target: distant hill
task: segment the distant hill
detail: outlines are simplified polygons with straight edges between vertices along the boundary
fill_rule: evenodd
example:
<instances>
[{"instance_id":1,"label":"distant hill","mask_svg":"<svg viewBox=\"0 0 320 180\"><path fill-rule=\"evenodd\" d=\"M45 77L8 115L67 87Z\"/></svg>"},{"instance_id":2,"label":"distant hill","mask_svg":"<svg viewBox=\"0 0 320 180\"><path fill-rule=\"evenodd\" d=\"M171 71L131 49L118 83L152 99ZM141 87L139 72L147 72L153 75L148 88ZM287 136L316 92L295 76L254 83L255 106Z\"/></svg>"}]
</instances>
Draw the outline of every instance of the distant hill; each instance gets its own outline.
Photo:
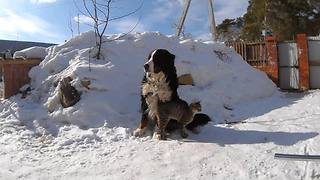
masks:
<instances>
[{"instance_id":1,"label":"distant hill","mask_svg":"<svg viewBox=\"0 0 320 180\"><path fill-rule=\"evenodd\" d=\"M4 40L0 40L0 53L7 51L5 50L10 50L13 54L16 51L22 50L30 47L37 46L44 47L48 47L56 44L46 43L36 42L20 41Z\"/></svg>"}]
</instances>

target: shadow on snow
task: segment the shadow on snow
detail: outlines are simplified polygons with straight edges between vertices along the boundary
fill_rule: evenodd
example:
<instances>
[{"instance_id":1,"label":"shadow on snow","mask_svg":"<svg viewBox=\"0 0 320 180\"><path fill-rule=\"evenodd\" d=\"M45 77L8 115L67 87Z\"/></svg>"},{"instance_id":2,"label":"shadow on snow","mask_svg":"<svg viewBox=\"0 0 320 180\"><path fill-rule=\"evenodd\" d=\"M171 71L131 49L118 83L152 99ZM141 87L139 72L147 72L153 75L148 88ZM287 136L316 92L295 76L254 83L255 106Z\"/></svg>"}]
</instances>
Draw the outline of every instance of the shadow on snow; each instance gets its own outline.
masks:
<instances>
[{"instance_id":1,"label":"shadow on snow","mask_svg":"<svg viewBox=\"0 0 320 180\"><path fill-rule=\"evenodd\" d=\"M218 144L222 146L226 145L239 144L250 144L269 143L271 142L277 145L289 146L297 143L297 142L306 140L314 137L320 134L319 133L313 132L304 132L306 133L298 132L271 132L252 130L239 130L231 128L224 127L220 127L208 125L209 127L204 127L199 135L191 135L190 137L191 141L200 142L210 143L214 143Z\"/></svg>"}]
</instances>

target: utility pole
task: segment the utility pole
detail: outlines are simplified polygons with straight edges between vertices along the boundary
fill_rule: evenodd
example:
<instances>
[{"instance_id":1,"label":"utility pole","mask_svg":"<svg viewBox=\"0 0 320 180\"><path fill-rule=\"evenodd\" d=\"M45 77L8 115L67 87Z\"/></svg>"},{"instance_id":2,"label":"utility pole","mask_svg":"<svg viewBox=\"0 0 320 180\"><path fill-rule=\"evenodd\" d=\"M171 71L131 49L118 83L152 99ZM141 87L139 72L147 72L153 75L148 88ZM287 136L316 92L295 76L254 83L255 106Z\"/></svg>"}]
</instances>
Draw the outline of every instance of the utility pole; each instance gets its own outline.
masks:
<instances>
[{"instance_id":1,"label":"utility pole","mask_svg":"<svg viewBox=\"0 0 320 180\"><path fill-rule=\"evenodd\" d=\"M186 18L187 14L188 11L190 6L191 0L185 0L185 3L183 12L178 25L177 27L176 36L179 37L181 33L183 26L184 23Z\"/></svg>"},{"instance_id":2,"label":"utility pole","mask_svg":"<svg viewBox=\"0 0 320 180\"><path fill-rule=\"evenodd\" d=\"M213 42L214 41L216 41L217 37L216 25L215 21L214 12L213 6L213 2L212 1L214 0L208 0L208 9L210 28Z\"/></svg>"},{"instance_id":3,"label":"utility pole","mask_svg":"<svg viewBox=\"0 0 320 180\"><path fill-rule=\"evenodd\" d=\"M215 41L216 41L217 37L216 25L215 20L213 6L213 0L208 0L208 16L210 27L210 31L212 36L212 40ZM180 18L179 23L177 27L176 36L179 37L183 28L184 23L190 6L191 0L185 0L183 12Z\"/></svg>"},{"instance_id":4,"label":"utility pole","mask_svg":"<svg viewBox=\"0 0 320 180\"><path fill-rule=\"evenodd\" d=\"M78 35L80 35L80 17L78 12L77 19L77 23Z\"/></svg>"}]
</instances>

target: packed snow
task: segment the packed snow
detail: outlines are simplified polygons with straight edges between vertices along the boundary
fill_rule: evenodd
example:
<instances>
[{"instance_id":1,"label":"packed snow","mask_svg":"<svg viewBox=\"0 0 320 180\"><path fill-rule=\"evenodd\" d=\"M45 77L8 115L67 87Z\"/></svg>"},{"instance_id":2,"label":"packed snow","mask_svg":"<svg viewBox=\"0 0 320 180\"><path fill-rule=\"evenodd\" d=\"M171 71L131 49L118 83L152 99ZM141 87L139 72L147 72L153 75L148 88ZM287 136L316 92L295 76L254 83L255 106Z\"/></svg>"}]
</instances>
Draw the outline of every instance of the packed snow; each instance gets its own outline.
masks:
<instances>
[{"instance_id":1,"label":"packed snow","mask_svg":"<svg viewBox=\"0 0 320 180\"><path fill-rule=\"evenodd\" d=\"M86 32L62 44L39 50L33 48L18 53L34 57L38 56L45 57L39 66L34 67L29 74L31 81L31 94L24 99L18 95L2 101L0 108L0 165L0 179L139 179L315 179L320 178L319 164L315 162L302 162L274 160L273 154L277 152L287 153L316 154L320 150L318 134L319 130L320 91L311 91L306 93L296 94L279 92L276 87L265 74L249 66L232 49L225 47L223 43L203 42L195 40L179 40L172 36L166 36L153 32L131 34L124 37L117 35L105 37L102 51L103 59L95 59L94 32ZM195 86L179 86L179 96L189 102L195 99L201 100L203 111L211 117L214 121L201 128L199 135L190 133L189 139L182 139L174 132L168 141L153 140L149 133L142 137L133 137L132 132L140 122L140 84L143 73L143 65L149 52L157 48L164 48L176 55L176 65L178 75L189 73L193 76ZM72 84L81 94L81 100L72 107L64 108L60 105L58 94L60 80L68 75L73 79ZM90 81L89 87L82 87L82 80ZM225 122L240 122L231 125Z\"/></svg>"},{"instance_id":2,"label":"packed snow","mask_svg":"<svg viewBox=\"0 0 320 180\"><path fill-rule=\"evenodd\" d=\"M47 48L35 46L36 47L32 47L19 51L15 52L13 56L13 58L37 58L44 59L48 53L47 50Z\"/></svg>"}]
</instances>

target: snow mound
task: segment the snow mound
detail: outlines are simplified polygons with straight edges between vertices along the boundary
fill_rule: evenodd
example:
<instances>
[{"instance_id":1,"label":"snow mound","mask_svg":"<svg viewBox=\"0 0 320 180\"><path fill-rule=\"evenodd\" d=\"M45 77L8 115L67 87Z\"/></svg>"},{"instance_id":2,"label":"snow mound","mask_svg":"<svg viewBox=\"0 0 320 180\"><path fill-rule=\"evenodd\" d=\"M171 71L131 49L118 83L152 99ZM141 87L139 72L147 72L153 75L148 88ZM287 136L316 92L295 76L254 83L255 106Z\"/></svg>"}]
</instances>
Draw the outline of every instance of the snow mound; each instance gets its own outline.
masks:
<instances>
[{"instance_id":1,"label":"snow mound","mask_svg":"<svg viewBox=\"0 0 320 180\"><path fill-rule=\"evenodd\" d=\"M32 47L19 51L15 52L13 56L15 58L37 58L44 59L48 53L47 50L47 48L41 47L34 46L36 47Z\"/></svg>"},{"instance_id":2,"label":"snow mound","mask_svg":"<svg viewBox=\"0 0 320 180\"><path fill-rule=\"evenodd\" d=\"M165 36L155 32L150 32L131 34L121 38L117 35L106 37L102 48L103 60L94 59L94 48L95 43L94 32L90 31L69 40L65 43L44 49L31 48L20 52L27 54L42 54L45 58L39 66L33 68L29 74L31 79L32 93L26 100L11 99L17 101L26 101L18 103L24 110L18 111L18 115L22 116L25 122L30 122L39 133L54 132L59 134L59 127L55 129L51 123L71 124L83 129L106 127L111 129L120 128L119 132L114 130L119 137L123 137L137 126L140 120L140 84L143 74L143 65L149 52L157 48L164 48L176 55L176 64L178 76L189 72L194 78L195 86L179 86L179 96L189 102L195 99L201 100L204 112L210 116L217 122L222 122L230 115L226 111L225 106L232 107L233 105L272 95L276 91L276 87L265 74L251 67L234 51L221 43L205 43L194 40L185 40L181 41L171 36ZM68 75L73 79L72 84L81 94L81 100L72 107L62 108L59 102L59 81ZM89 89L80 84L83 80L90 81ZM38 109L33 113L29 113L28 109ZM70 139L66 144L75 141ZM89 137L94 138L94 134ZM124 128L129 130L120 130Z\"/></svg>"}]
</instances>

